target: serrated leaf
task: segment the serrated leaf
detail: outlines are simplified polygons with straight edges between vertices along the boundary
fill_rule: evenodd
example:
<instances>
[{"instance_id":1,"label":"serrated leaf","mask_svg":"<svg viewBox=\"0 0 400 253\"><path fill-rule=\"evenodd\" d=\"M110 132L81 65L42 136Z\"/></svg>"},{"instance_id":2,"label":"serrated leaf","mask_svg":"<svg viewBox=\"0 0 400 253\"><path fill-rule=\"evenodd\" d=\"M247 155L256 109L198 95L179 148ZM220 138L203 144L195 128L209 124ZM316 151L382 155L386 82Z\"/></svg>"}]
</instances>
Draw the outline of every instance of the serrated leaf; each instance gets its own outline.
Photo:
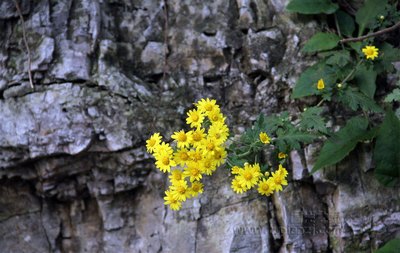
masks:
<instances>
[{"instance_id":1,"label":"serrated leaf","mask_svg":"<svg viewBox=\"0 0 400 253\"><path fill-rule=\"evenodd\" d=\"M388 111L383 122L380 127L377 134L375 147L374 150L374 159L376 164L375 175L379 182L387 186L393 186L399 181L400 177L400 147L399 143L400 137L400 121L392 111Z\"/></svg>"},{"instance_id":2,"label":"serrated leaf","mask_svg":"<svg viewBox=\"0 0 400 253\"><path fill-rule=\"evenodd\" d=\"M320 132L325 133L327 132L327 128L326 128L324 119L319 115L322 113L323 108L319 107L311 107L306 109L306 111L302 113L300 117L301 119L299 126L303 129L305 130L309 129Z\"/></svg>"},{"instance_id":3,"label":"serrated leaf","mask_svg":"<svg viewBox=\"0 0 400 253\"><path fill-rule=\"evenodd\" d=\"M318 137L314 134L307 133L305 132L300 132L294 128L289 131L284 133L279 133L277 138L276 139L276 146L277 144L279 150L292 150L296 149L297 150L301 148L300 142L301 143L310 143Z\"/></svg>"},{"instance_id":4,"label":"serrated leaf","mask_svg":"<svg viewBox=\"0 0 400 253\"><path fill-rule=\"evenodd\" d=\"M292 94L292 98L299 98L315 94L317 93L316 85L319 79L323 79L326 87L330 86L335 82L337 77L336 73L336 69L328 65L323 61L321 61L308 68L302 73L297 82Z\"/></svg>"},{"instance_id":5,"label":"serrated leaf","mask_svg":"<svg viewBox=\"0 0 400 253\"><path fill-rule=\"evenodd\" d=\"M346 64L350 62L350 52L346 50L343 50L339 51L333 51L331 56L328 59L327 57L326 63L330 65L336 65L340 67L344 67Z\"/></svg>"},{"instance_id":6,"label":"serrated leaf","mask_svg":"<svg viewBox=\"0 0 400 253\"><path fill-rule=\"evenodd\" d=\"M400 248L400 238L395 238L386 243L383 247L379 248L375 253L398 253Z\"/></svg>"},{"instance_id":7,"label":"serrated leaf","mask_svg":"<svg viewBox=\"0 0 400 253\"><path fill-rule=\"evenodd\" d=\"M388 0L366 0L364 4L357 12L355 18L356 16L356 21L359 25L359 32L358 36L362 35L366 27L371 23L376 20L377 16L382 14L383 13L388 2Z\"/></svg>"},{"instance_id":8,"label":"serrated leaf","mask_svg":"<svg viewBox=\"0 0 400 253\"><path fill-rule=\"evenodd\" d=\"M367 96L372 99L373 99L375 93L376 87L376 81L377 73L372 69L374 68L368 68L364 65L361 65L356 71L354 79L357 83L360 90L362 92Z\"/></svg>"},{"instance_id":9,"label":"serrated leaf","mask_svg":"<svg viewBox=\"0 0 400 253\"><path fill-rule=\"evenodd\" d=\"M356 111L360 108L364 111L381 112L383 112L382 108L376 104L374 100L368 97L362 93L350 87L343 91L345 92L340 93L339 100L341 102L349 107L353 110Z\"/></svg>"},{"instance_id":10,"label":"serrated leaf","mask_svg":"<svg viewBox=\"0 0 400 253\"><path fill-rule=\"evenodd\" d=\"M302 50L304 52L309 52L307 53L322 51L331 49L336 47L340 39L340 37L335 34L331 33L318 33L309 39L305 45Z\"/></svg>"},{"instance_id":11,"label":"serrated leaf","mask_svg":"<svg viewBox=\"0 0 400 253\"><path fill-rule=\"evenodd\" d=\"M313 173L324 167L329 166L335 164L339 162L343 159L356 147L357 143L363 139L363 137L367 131L368 124L368 120L364 118L358 117L353 117L347 122L346 126L341 129L333 136L326 141L321 150L318 158L312 170L312 174Z\"/></svg>"},{"instance_id":12,"label":"serrated leaf","mask_svg":"<svg viewBox=\"0 0 400 253\"><path fill-rule=\"evenodd\" d=\"M388 94L384 100L384 102L390 103L396 101L400 101L400 89L398 88L394 89L390 94Z\"/></svg>"},{"instance_id":13,"label":"serrated leaf","mask_svg":"<svg viewBox=\"0 0 400 253\"><path fill-rule=\"evenodd\" d=\"M391 44L387 43L385 43L379 47L379 52L377 64L374 64L375 70L379 73L386 72L390 72L394 70L394 66L393 66L392 62L400 61L400 49L396 48L394 48Z\"/></svg>"},{"instance_id":14,"label":"serrated leaf","mask_svg":"<svg viewBox=\"0 0 400 253\"><path fill-rule=\"evenodd\" d=\"M346 13L346 12L339 10L336 14L340 30L343 35L350 37L352 37L355 29L355 23L353 17Z\"/></svg>"},{"instance_id":15,"label":"serrated leaf","mask_svg":"<svg viewBox=\"0 0 400 253\"><path fill-rule=\"evenodd\" d=\"M331 14L335 12L339 7L336 3L333 3L329 0L293 0L288 4L286 9L289 11L296 12L303 14L321 14L319 13Z\"/></svg>"}]
</instances>

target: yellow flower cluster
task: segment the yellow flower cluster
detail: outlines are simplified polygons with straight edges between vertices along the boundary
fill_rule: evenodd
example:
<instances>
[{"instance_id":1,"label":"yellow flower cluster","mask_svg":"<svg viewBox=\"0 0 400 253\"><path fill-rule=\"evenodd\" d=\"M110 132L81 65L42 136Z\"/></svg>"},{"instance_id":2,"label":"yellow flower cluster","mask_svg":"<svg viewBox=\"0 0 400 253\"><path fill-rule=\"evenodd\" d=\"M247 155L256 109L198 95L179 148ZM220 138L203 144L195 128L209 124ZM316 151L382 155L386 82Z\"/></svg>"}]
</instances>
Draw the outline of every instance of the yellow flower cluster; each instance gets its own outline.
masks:
<instances>
[{"instance_id":1,"label":"yellow flower cluster","mask_svg":"<svg viewBox=\"0 0 400 253\"><path fill-rule=\"evenodd\" d=\"M231 186L233 190L237 193L242 193L247 191L256 186L258 186L258 192L262 195L270 196L274 191L282 191L282 186L287 184L286 178L288 174L287 170L280 164L278 170L272 173L271 177L268 172L264 174L261 173L260 167L258 163L253 164L253 165L246 163L243 168L236 166L232 167L231 173L235 175Z\"/></svg>"},{"instance_id":2,"label":"yellow flower cluster","mask_svg":"<svg viewBox=\"0 0 400 253\"><path fill-rule=\"evenodd\" d=\"M229 130L225 122L225 118L215 100L213 100L208 99L202 99L195 104L196 108L187 113L186 123L192 128L188 131L181 130L176 132L170 137L174 140L174 145L163 142L159 133L154 133L146 142L147 151L154 156L156 160L155 164L158 169L165 173L170 173L169 177L170 185L169 189L165 193L165 204L170 206L171 210L180 210L182 202L189 198L194 197L203 192L203 185L200 181L204 175L210 175L215 171L217 167L224 163L227 155L225 147L225 143L229 135Z\"/></svg>"}]
</instances>

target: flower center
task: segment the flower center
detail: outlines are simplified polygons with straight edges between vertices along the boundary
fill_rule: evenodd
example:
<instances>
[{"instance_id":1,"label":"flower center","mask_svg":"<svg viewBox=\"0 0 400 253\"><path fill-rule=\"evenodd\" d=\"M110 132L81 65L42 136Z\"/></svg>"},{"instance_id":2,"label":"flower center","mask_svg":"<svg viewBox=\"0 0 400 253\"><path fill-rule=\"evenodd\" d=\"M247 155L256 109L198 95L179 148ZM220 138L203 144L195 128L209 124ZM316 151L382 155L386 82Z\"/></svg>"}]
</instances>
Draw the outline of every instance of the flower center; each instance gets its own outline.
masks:
<instances>
[{"instance_id":1,"label":"flower center","mask_svg":"<svg viewBox=\"0 0 400 253\"><path fill-rule=\"evenodd\" d=\"M162 158L162 163L165 165L169 165L170 162L169 157L165 156Z\"/></svg>"},{"instance_id":2,"label":"flower center","mask_svg":"<svg viewBox=\"0 0 400 253\"><path fill-rule=\"evenodd\" d=\"M244 176L244 178L248 181L250 181L253 177L252 173L248 172L245 172L243 176Z\"/></svg>"},{"instance_id":3,"label":"flower center","mask_svg":"<svg viewBox=\"0 0 400 253\"><path fill-rule=\"evenodd\" d=\"M188 139L187 138L186 134L181 132L178 136L178 141L183 142L184 142Z\"/></svg>"},{"instance_id":4,"label":"flower center","mask_svg":"<svg viewBox=\"0 0 400 253\"><path fill-rule=\"evenodd\" d=\"M200 133L196 132L193 134L193 140L197 142L201 140L202 140L202 135Z\"/></svg>"}]
</instances>

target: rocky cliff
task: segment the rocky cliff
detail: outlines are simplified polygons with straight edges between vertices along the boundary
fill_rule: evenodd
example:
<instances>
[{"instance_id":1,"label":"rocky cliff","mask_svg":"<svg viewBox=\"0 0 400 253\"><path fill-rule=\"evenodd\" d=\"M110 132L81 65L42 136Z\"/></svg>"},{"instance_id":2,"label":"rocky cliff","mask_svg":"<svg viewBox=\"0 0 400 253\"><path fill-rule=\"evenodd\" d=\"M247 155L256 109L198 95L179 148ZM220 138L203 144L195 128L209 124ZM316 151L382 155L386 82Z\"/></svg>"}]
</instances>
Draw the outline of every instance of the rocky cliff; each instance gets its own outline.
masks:
<instances>
[{"instance_id":1,"label":"rocky cliff","mask_svg":"<svg viewBox=\"0 0 400 253\"><path fill-rule=\"evenodd\" d=\"M172 212L162 204L167 177L156 170L144 147L145 141L153 131L159 131L168 137L176 129L184 126L185 113L195 100L211 96L219 101L233 134L239 134L261 112L267 114L287 110L294 114L298 112L297 103L290 99L290 91L299 75L314 60L301 54L299 50L304 43L319 27L310 17L300 17L284 12L287 1L275 0L183 1L127 0L20 0L18 11L13 0L2 0L0 7L0 250L5 253L64 252L355 252L369 252L400 233L400 198L398 189L384 188L373 178L370 148L366 143L339 165L310 176L308 171L312 166L317 144L291 154L289 187L269 199L255 194L235 195L230 188L228 169L223 167L205 181L205 191L201 197L185 203L181 211ZM32 74L34 89L30 87L28 69ZM24 32L30 51L29 55L24 44Z\"/></svg>"}]
</instances>

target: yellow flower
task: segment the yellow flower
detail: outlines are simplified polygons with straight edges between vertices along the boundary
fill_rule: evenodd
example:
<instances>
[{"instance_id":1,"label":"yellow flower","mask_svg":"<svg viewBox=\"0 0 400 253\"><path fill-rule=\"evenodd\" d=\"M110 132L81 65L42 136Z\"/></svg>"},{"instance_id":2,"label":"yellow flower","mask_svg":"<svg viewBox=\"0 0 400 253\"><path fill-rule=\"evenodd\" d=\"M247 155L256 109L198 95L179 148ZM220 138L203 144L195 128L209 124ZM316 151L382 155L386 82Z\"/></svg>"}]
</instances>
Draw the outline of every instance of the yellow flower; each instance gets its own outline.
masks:
<instances>
[{"instance_id":1,"label":"yellow flower","mask_svg":"<svg viewBox=\"0 0 400 253\"><path fill-rule=\"evenodd\" d=\"M181 170L176 169L172 171L169 177L171 183L174 184L179 181L180 181L184 179L183 174Z\"/></svg>"},{"instance_id":2,"label":"yellow flower","mask_svg":"<svg viewBox=\"0 0 400 253\"><path fill-rule=\"evenodd\" d=\"M220 145L227 140L227 139L229 135L229 130L227 126L222 122L217 122L214 122L210 127L208 131L208 136L215 139L216 145Z\"/></svg>"},{"instance_id":3,"label":"yellow flower","mask_svg":"<svg viewBox=\"0 0 400 253\"><path fill-rule=\"evenodd\" d=\"M246 191L247 190L245 186L241 183L237 177L235 177L232 181L231 187L234 191L236 193L240 194Z\"/></svg>"},{"instance_id":4,"label":"yellow flower","mask_svg":"<svg viewBox=\"0 0 400 253\"><path fill-rule=\"evenodd\" d=\"M160 153L156 158L156 164L155 162L156 167L160 169L160 171L165 172L163 173L170 172L171 167L177 166L171 154L165 153Z\"/></svg>"},{"instance_id":5,"label":"yellow flower","mask_svg":"<svg viewBox=\"0 0 400 253\"><path fill-rule=\"evenodd\" d=\"M325 85L323 79L319 79L321 80L318 80L317 87L318 90L321 90L325 88Z\"/></svg>"},{"instance_id":6,"label":"yellow flower","mask_svg":"<svg viewBox=\"0 0 400 253\"><path fill-rule=\"evenodd\" d=\"M207 175L212 175L212 174L216 169L217 168L216 163L213 159L209 158L207 158L203 160L201 166L202 173L206 174Z\"/></svg>"},{"instance_id":7,"label":"yellow flower","mask_svg":"<svg viewBox=\"0 0 400 253\"><path fill-rule=\"evenodd\" d=\"M278 191L282 191L282 185L287 185L287 183L286 179L284 175L284 173L278 171L276 172L272 172L272 179L275 185L275 189L278 193Z\"/></svg>"},{"instance_id":8,"label":"yellow flower","mask_svg":"<svg viewBox=\"0 0 400 253\"><path fill-rule=\"evenodd\" d=\"M153 153L158 145L160 145L161 141L161 137L159 133L154 133L146 142L146 146L147 150L149 153Z\"/></svg>"},{"instance_id":9,"label":"yellow flower","mask_svg":"<svg viewBox=\"0 0 400 253\"><path fill-rule=\"evenodd\" d=\"M251 188L258 183L258 181L261 175L262 175L260 171L260 167L257 163L253 165L247 164L246 164L243 169L237 177L239 181L246 189L250 189Z\"/></svg>"},{"instance_id":10,"label":"yellow flower","mask_svg":"<svg viewBox=\"0 0 400 253\"><path fill-rule=\"evenodd\" d=\"M281 159L285 159L287 156L288 155L282 152L279 152L278 154L278 158Z\"/></svg>"},{"instance_id":11,"label":"yellow flower","mask_svg":"<svg viewBox=\"0 0 400 253\"><path fill-rule=\"evenodd\" d=\"M178 164L183 167L184 165L185 167L186 162L189 161L190 157L189 156L188 150L183 148L178 150L174 153L174 160L176 164Z\"/></svg>"},{"instance_id":12,"label":"yellow flower","mask_svg":"<svg viewBox=\"0 0 400 253\"><path fill-rule=\"evenodd\" d=\"M288 173L286 169L287 168L285 168L280 164L279 163L278 172L278 173L284 176L285 178L288 174Z\"/></svg>"},{"instance_id":13,"label":"yellow flower","mask_svg":"<svg viewBox=\"0 0 400 253\"><path fill-rule=\"evenodd\" d=\"M197 110L190 110L187 114L186 123L191 126L190 127L194 128L198 128L202 126L201 125L204 119L204 114Z\"/></svg>"},{"instance_id":14,"label":"yellow flower","mask_svg":"<svg viewBox=\"0 0 400 253\"><path fill-rule=\"evenodd\" d=\"M200 180L202 177L200 166L200 164L195 162L191 162L187 165L189 166L185 168L183 174L185 177L189 177L190 181L191 182Z\"/></svg>"},{"instance_id":15,"label":"yellow flower","mask_svg":"<svg viewBox=\"0 0 400 253\"><path fill-rule=\"evenodd\" d=\"M225 158L227 157L227 153L225 149L226 148L221 147L214 149L214 153L212 157L215 162L217 166L219 166L224 163L225 163Z\"/></svg>"},{"instance_id":16,"label":"yellow flower","mask_svg":"<svg viewBox=\"0 0 400 253\"><path fill-rule=\"evenodd\" d=\"M221 113L219 108L216 108L214 109L210 112L208 113L208 117L211 122L211 123L215 124L213 123L219 122L224 123L225 119L225 118L222 113Z\"/></svg>"},{"instance_id":17,"label":"yellow flower","mask_svg":"<svg viewBox=\"0 0 400 253\"><path fill-rule=\"evenodd\" d=\"M271 177L267 179L264 178L258 185L258 192L262 195L270 196L273 192L275 187L275 185Z\"/></svg>"},{"instance_id":18,"label":"yellow flower","mask_svg":"<svg viewBox=\"0 0 400 253\"><path fill-rule=\"evenodd\" d=\"M170 205L170 208L173 210L179 210L181 207L181 202L175 197L171 191L167 191L165 192L166 196L164 198L165 202L163 203L166 205Z\"/></svg>"},{"instance_id":19,"label":"yellow flower","mask_svg":"<svg viewBox=\"0 0 400 253\"><path fill-rule=\"evenodd\" d=\"M189 191L192 196L193 197L197 196L199 193L203 193L203 189L204 185L200 182L198 181L194 181L193 183L192 181L191 188L190 186Z\"/></svg>"},{"instance_id":20,"label":"yellow flower","mask_svg":"<svg viewBox=\"0 0 400 253\"><path fill-rule=\"evenodd\" d=\"M176 182L175 184L170 187L172 194L173 197L175 198L179 201L186 201L187 198L190 194L186 181L181 180L181 181Z\"/></svg>"},{"instance_id":21,"label":"yellow flower","mask_svg":"<svg viewBox=\"0 0 400 253\"><path fill-rule=\"evenodd\" d=\"M259 138L261 142L265 144L269 144L270 142L270 138L265 132L261 132L259 135Z\"/></svg>"},{"instance_id":22,"label":"yellow flower","mask_svg":"<svg viewBox=\"0 0 400 253\"><path fill-rule=\"evenodd\" d=\"M213 99L211 100L208 98L204 99L202 99L196 103L197 106L200 111L205 113L207 114L214 110L215 109L219 109L219 107L216 103L216 100Z\"/></svg>"},{"instance_id":23,"label":"yellow flower","mask_svg":"<svg viewBox=\"0 0 400 253\"><path fill-rule=\"evenodd\" d=\"M190 132L186 134L184 130L182 130L178 132L174 132L174 134L170 137L173 139L177 141L177 147L180 148L184 148L189 147L190 143Z\"/></svg>"},{"instance_id":24,"label":"yellow flower","mask_svg":"<svg viewBox=\"0 0 400 253\"><path fill-rule=\"evenodd\" d=\"M363 48L362 51L366 57L366 59L369 59L374 60L377 56L378 58L378 53L379 49L374 46L367 46Z\"/></svg>"},{"instance_id":25,"label":"yellow flower","mask_svg":"<svg viewBox=\"0 0 400 253\"><path fill-rule=\"evenodd\" d=\"M242 169L241 168L237 166L233 166L231 169L231 173L235 175L237 174L241 174L240 173Z\"/></svg>"},{"instance_id":26,"label":"yellow flower","mask_svg":"<svg viewBox=\"0 0 400 253\"><path fill-rule=\"evenodd\" d=\"M195 147L196 147L201 144L202 141L205 137L206 136L204 132L205 132L205 129L201 128L199 128L197 129L189 132L191 136L191 138L190 143Z\"/></svg>"}]
</instances>

